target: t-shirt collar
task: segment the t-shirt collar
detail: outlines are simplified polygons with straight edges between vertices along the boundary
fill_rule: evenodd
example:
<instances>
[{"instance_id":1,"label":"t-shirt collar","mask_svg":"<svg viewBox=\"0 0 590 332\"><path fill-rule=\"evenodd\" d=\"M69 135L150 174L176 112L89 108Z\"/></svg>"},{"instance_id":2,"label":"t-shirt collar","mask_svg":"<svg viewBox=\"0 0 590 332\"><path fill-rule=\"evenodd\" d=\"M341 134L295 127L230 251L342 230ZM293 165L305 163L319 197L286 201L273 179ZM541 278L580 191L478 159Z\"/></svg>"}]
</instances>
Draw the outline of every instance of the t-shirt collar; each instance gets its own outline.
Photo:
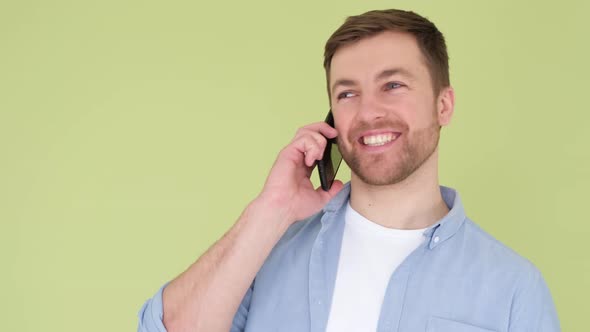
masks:
<instances>
[{"instance_id":1,"label":"t-shirt collar","mask_svg":"<svg viewBox=\"0 0 590 332\"><path fill-rule=\"evenodd\" d=\"M457 191L449 187L439 185L442 197L450 211L442 218L431 226L426 229L423 234L429 239L429 248L432 249L444 242L455 234L463 224L466 217L463 205L459 195ZM323 209L323 213L335 212L343 208L349 199L351 187L348 181L339 193L328 202Z\"/></svg>"}]
</instances>

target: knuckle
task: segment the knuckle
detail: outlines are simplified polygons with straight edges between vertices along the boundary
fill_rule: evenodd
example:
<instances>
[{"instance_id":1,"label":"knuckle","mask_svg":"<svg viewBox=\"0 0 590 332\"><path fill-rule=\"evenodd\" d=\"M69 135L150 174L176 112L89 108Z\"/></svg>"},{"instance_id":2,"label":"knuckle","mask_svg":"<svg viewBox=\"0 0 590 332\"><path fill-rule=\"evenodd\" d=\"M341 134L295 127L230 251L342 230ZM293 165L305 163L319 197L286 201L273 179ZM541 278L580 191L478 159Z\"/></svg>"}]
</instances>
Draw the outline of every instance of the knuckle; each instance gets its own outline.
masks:
<instances>
[{"instance_id":1,"label":"knuckle","mask_svg":"<svg viewBox=\"0 0 590 332\"><path fill-rule=\"evenodd\" d=\"M300 127L296 130L296 134L299 135L304 134L308 132L309 132L309 128L308 128L304 126L305 127Z\"/></svg>"}]
</instances>

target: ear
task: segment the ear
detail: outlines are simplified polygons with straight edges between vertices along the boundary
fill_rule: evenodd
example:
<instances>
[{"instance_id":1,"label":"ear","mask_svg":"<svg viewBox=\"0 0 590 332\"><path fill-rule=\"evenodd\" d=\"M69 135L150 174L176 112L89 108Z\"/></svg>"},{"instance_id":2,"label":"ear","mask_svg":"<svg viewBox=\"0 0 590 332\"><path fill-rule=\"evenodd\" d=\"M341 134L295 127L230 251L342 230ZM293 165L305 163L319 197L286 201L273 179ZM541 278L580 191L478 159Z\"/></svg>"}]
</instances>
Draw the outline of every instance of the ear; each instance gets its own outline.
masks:
<instances>
[{"instance_id":1,"label":"ear","mask_svg":"<svg viewBox=\"0 0 590 332\"><path fill-rule=\"evenodd\" d=\"M445 126L449 124L454 113L455 97L453 87L449 86L442 89L438 96L436 104L437 110L437 115L440 126Z\"/></svg>"}]
</instances>

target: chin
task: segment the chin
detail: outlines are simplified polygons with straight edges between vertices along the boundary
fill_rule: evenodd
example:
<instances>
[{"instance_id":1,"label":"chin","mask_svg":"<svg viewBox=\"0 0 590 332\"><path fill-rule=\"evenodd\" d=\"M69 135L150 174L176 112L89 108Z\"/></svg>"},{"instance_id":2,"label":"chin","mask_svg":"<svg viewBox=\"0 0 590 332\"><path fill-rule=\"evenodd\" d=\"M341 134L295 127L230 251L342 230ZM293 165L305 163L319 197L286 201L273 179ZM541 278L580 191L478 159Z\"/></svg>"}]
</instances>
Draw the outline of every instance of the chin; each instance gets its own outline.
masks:
<instances>
[{"instance_id":1,"label":"chin","mask_svg":"<svg viewBox=\"0 0 590 332\"><path fill-rule=\"evenodd\" d=\"M392 170L389 172L366 172L361 171L359 172L354 172L357 178L364 183L369 185L376 186L384 186L397 184L404 181L411 173L404 172L404 173L399 172L396 170Z\"/></svg>"},{"instance_id":2,"label":"chin","mask_svg":"<svg viewBox=\"0 0 590 332\"><path fill-rule=\"evenodd\" d=\"M424 165L426 161L432 157L434 151L427 153L423 153L419 155L414 155L409 154L398 156L398 159L386 158L360 161L357 155L352 155L349 161L345 159L351 170L359 180L366 184L374 186L381 186L394 185L404 181Z\"/></svg>"}]
</instances>

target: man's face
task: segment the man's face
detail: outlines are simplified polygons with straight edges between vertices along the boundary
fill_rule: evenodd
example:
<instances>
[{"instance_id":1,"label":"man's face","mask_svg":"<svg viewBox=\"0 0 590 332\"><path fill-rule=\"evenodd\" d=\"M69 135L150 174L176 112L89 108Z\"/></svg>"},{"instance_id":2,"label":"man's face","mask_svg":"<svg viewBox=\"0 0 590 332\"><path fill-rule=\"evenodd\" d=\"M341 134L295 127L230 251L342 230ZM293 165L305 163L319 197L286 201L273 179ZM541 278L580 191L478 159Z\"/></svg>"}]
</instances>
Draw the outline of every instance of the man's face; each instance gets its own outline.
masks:
<instances>
[{"instance_id":1,"label":"man's face","mask_svg":"<svg viewBox=\"0 0 590 332\"><path fill-rule=\"evenodd\" d=\"M437 112L437 101L434 95L431 79L423 57L413 36L405 33L385 32L338 49L331 62L330 77L331 101L336 127L339 133L338 144L344 159L352 170L363 182L373 185L385 185L401 182L422 165L436 150L438 143L441 123Z\"/></svg>"}]
</instances>

